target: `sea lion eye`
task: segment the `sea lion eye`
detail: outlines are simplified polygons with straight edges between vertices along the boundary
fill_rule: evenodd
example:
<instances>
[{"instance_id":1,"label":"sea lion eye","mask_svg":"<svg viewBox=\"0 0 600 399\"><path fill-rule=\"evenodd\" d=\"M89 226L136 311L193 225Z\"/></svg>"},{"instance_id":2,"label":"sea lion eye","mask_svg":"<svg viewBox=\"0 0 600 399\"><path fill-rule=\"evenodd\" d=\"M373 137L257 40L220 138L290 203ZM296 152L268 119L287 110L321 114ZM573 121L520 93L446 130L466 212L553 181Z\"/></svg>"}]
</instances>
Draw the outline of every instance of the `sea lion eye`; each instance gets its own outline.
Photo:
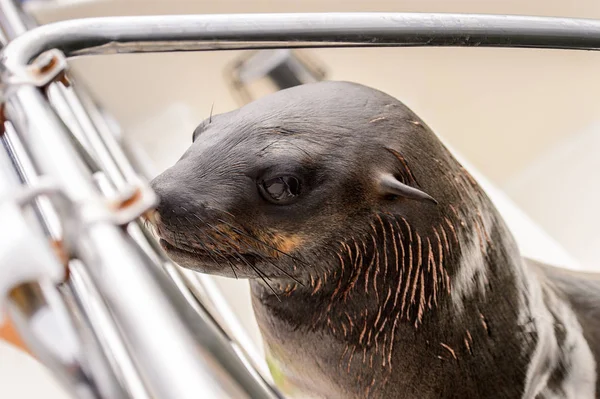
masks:
<instances>
[{"instance_id":1,"label":"sea lion eye","mask_svg":"<svg viewBox=\"0 0 600 399\"><path fill-rule=\"evenodd\" d=\"M259 188L262 195L267 201L277 204L288 204L294 201L299 195L301 191L301 185L299 179L293 176L281 176L265 180L259 183Z\"/></svg>"}]
</instances>

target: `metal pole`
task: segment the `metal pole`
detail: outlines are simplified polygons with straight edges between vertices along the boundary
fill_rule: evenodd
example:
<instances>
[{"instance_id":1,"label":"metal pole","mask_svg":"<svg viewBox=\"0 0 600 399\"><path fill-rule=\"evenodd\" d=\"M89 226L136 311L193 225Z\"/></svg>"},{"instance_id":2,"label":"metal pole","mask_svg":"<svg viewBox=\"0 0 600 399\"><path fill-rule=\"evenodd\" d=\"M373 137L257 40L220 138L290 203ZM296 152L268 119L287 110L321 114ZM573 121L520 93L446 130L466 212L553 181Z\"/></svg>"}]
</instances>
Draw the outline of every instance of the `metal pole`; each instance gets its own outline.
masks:
<instances>
[{"instance_id":1,"label":"metal pole","mask_svg":"<svg viewBox=\"0 0 600 399\"><path fill-rule=\"evenodd\" d=\"M20 335L26 344L45 365L49 367L70 392L82 398L125 398L125 394L119 385L114 383L114 375L92 334L80 326L68 311L57 290L48 280L22 284L13 288L8 298L7 306L9 315L14 322ZM21 187L18 177L13 169L14 165L11 161L4 147L0 147L0 200L7 201ZM44 235L43 231L32 221L30 225L32 235ZM34 215L25 214L26 218ZM15 262L23 261L15 258Z\"/></svg>"},{"instance_id":2,"label":"metal pole","mask_svg":"<svg viewBox=\"0 0 600 399\"><path fill-rule=\"evenodd\" d=\"M161 398L193 398L203 391L209 397L245 397L244 390L217 364L210 361L213 357L197 344L189 328L174 307L182 305L181 297L163 280L167 277L154 272L147 267L147 260L134 246L130 237L117 227L108 222L99 221L77 233L74 240L76 256L84 262L91 277L120 327L140 372L151 394ZM14 123L22 141L37 163L38 170L55 179L69 197L77 203L97 203L99 194L94 186L90 175L67 140L64 126L46 102L38 89L27 84L18 87L6 104L6 115ZM270 397L250 386L246 388L257 397ZM68 215L72 210L59 210L60 215Z\"/></svg>"},{"instance_id":3,"label":"metal pole","mask_svg":"<svg viewBox=\"0 0 600 399\"><path fill-rule=\"evenodd\" d=\"M59 84L51 84L51 101L70 127L79 132L77 136L87 144L84 149L91 153L105 173L110 187L121 188L127 183L137 182L138 177L118 142L93 102L82 87L75 91L65 88ZM235 331L232 338L219 329L212 328L212 334L204 334L208 346L219 348L213 354L228 366L231 373L245 385L252 385L256 383L261 387L257 392L264 390L270 395L277 396L262 376L258 375L240 359L233 357L234 353L239 355L239 348L234 338L245 337L242 331ZM186 279L185 284L181 284L183 275L181 269L167 261L170 274L194 309L203 314L206 310L199 297L195 295L200 288L198 281ZM20 35L35 26L33 22L23 23L17 18L24 15L18 4L11 0L0 0L0 11L5 11L4 15L13 16L13 21L0 21L8 24L13 23L14 27L10 28L8 36ZM89 315L94 326L103 328L98 331L102 343L118 344L115 340L102 339L104 335L113 338L112 329L107 329L106 318L95 312ZM72 284L81 305L85 308L98 308L98 304L86 296L94 291L81 284ZM116 365L126 366L127 362L118 346L107 351L110 358L111 352L121 353ZM209 304L221 311L230 311L221 300L209 299ZM138 230L138 225L132 224L127 228L130 233ZM251 363L262 365L254 355ZM85 268L79 268L73 271L84 273ZM125 382L133 383L132 378L125 378ZM192 322L200 322L197 315ZM202 321L214 323L214 319ZM145 242L139 242L143 249ZM139 232L133 237L140 238ZM161 261L157 267L164 266ZM155 254L147 253L149 257ZM248 375L254 376L249 380ZM133 384L133 388L140 384ZM229 315L228 320L233 319ZM206 297L201 299L207 301Z\"/></svg>"},{"instance_id":4,"label":"metal pole","mask_svg":"<svg viewBox=\"0 0 600 399\"><path fill-rule=\"evenodd\" d=\"M74 346L85 336L87 357L95 356L102 360L93 362L92 375L85 381L92 383L91 378L101 377L103 397L123 397L127 395L142 399L148 397L142 384L137 375L121 339L116 334L116 328L102 300L87 281L87 275L84 269L71 267L70 278L60 289L48 287L44 290L27 287L16 287L13 294L9 299L12 317L19 330L33 349L37 349L36 354L66 385L67 389L79 395L86 395L80 381L68 377L74 368L66 365L56 364L52 357L39 353L40 345L48 337L39 336L41 331L31 331L31 316L23 312L24 299L40 304L50 303L44 298L36 298L40 295L53 296L54 307L46 311L47 317L56 317L55 324L67 321L66 315L56 314L61 311L73 313L71 319L80 321L75 331L68 331L63 339L75 339ZM35 184L38 175L10 122L5 122L2 140L20 182L25 185ZM10 40L37 26L31 17L23 12L20 5L12 0L0 0L0 29L3 33L2 48ZM42 229L50 241L59 242L62 234L56 213L47 199L37 199L32 207ZM70 303L68 308L63 305L57 305L61 299ZM75 328L72 324L61 328ZM93 391L94 387L89 385L88 389ZM86 139L80 135L79 140ZM113 390L107 393L107 389Z\"/></svg>"},{"instance_id":5,"label":"metal pole","mask_svg":"<svg viewBox=\"0 0 600 399\"><path fill-rule=\"evenodd\" d=\"M19 3L15 0L0 0L0 31L3 34L5 41L9 41L31 29L37 27L37 25L32 17L24 11Z\"/></svg>"},{"instance_id":6,"label":"metal pole","mask_svg":"<svg viewBox=\"0 0 600 399\"><path fill-rule=\"evenodd\" d=\"M146 398L145 389L134 369L129 355L101 298L90 284L82 284L89 279L84 268L74 268L70 266L70 279L61 287L60 294L73 296L75 300L70 309L77 306L82 319L92 327L87 333L95 338L95 342L88 340L87 345L95 345L94 349L87 348L88 352L101 350L107 359L102 366L106 367L110 364L114 373L112 384L121 385L123 389L136 398ZM12 164L21 182L28 185L34 185L37 180L37 174L26 153L11 124L5 123L5 132L2 137L8 154L11 158ZM63 236L56 213L47 199L39 198L33 208L41 227L48 239L56 242ZM27 318L17 316L14 320L22 333L28 337L28 343L32 344L33 340L41 338L28 331L29 324L18 325L21 322L26 322ZM48 289L33 291L28 289L29 295L13 296L9 300L20 297L31 298L33 293L42 293L51 294ZM63 370L46 363L54 372L60 374ZM110 372L102 369L92 371L103 373ZM12 306L13 312L19 310L20 306ZM71 381L62 377L62 381L67 382ZM40 303L45 303L45 300L36 300ZM56 295L60 292L56 290L52 295ZM68 389L73 390L72 385ZM41 361L45 360L42 355Z\"/></svg>"},{"instance_id":7,"label":"metal pole","mask_svg":"<svg viewBox=\"0 0 600 399\"><path fill-rule=\"evenodd\" d=\"M133 362L130 354L102 298L91 280L85 267L78 262L72 262L69 266L69 279L65 296L71 295L74 307L81 313L81 317L94 335L107 360L107 364L114 373L114 377L126 392L128 398L143 399L149 399L150 396Z\"/></svg>"},{"instance_id":8,"label":"metal pole","mask_svg":"<svg viewBox=\"0 0 600 399\"><path fill-rule=\"evenodd\" d=\"M365 13L328 13L324 14L257 14L114 17L72 20L45 25L21 35L7 46L3 56L3 63L11 69L26 64L42 52L52 48L60 49L68 56L99 54L216 50L262 48L419 46L513 47L599 50L600 46L600 21L593 20L540 17L457 14Z\"/></svg>"}]
</instances>

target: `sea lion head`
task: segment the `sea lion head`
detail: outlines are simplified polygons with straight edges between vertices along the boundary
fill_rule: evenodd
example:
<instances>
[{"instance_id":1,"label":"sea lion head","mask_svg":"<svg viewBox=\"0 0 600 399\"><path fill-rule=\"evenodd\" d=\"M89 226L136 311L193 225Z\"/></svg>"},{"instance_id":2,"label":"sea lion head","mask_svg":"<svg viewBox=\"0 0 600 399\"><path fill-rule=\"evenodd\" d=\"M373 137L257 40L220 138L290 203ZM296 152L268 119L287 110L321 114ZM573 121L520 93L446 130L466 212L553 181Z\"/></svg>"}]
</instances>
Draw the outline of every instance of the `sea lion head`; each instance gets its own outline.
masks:
<instances>
[{"instance_id":1,"label":"sea lion head","mask_svg":"<svg viewBox=\"0 0 600 399\"><path fill-rule=\"evenodd\" d=\"M478 188L423 121L396 99L380 91L357 84L342 82L321 82L279 91L231 112L213 116L199 125L193 133L193 143L177 163L152 181L152 186L161 200L154 219L163 249L181 266L213 274L276 281L297 281L314 285L315 278L335 275L343 265L357 267L359 254L365 265L376 251L383 257L396 251L396 270L399 260L400 241L417 241L426 247L428 237L434 253L443 246L449 260L452 245L458 244L461 223L475 218L480 201Z\"/></svg>"}]
</instances>

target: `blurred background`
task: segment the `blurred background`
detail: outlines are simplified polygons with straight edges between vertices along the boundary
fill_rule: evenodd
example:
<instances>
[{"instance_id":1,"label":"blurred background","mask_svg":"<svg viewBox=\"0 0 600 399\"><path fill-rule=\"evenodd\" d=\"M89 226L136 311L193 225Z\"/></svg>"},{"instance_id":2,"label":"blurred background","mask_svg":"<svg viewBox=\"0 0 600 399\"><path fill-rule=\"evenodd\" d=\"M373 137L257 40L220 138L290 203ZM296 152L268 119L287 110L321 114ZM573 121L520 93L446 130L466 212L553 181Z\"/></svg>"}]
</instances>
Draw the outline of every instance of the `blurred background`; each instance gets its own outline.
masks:
<instances>
[{"instance_id":1,"label":"blurred background","mask_svg":"<svg viewBox=\"0 0 600 399\"><path fill-rule=\"evenodd\" d=\"M600 265L600 211L596 208L600 201L600 158L597 154L600 147L600 79L596 78L600 65L600 54L594 52L541 50L427 48L389 49L328 49L299 51L297 55L324 73L327 79L354 81L380 89L402 100L419 115L468 166L488 191L508 221L525 255L572 268L597 269ZM240 52L211 52L150 55L120 55L75 59L72 64L78 75L121 126L124 136L145 151L157 173L174 163L191 143L191 134L196 125L209 116L211 107L216 115L238 107L244 100L232 77L233 68L249 54ZM393 1L315 0L290 1L244 0L159 0L80 1L30 1L26 3L40 23L95 16L224 13L370 11L393 12L452 12L600 18L600 3L592 0L397 0ZM67 398L51 376L32 360L1 343L0 350L0 396L10 398ZM218 279L218 283L254 340L261 345L249 302L247 282ZM262 95L266 88L251 84L247 87L252 97ZM251 78L262 69L255 65L253 70L239 77ZM272 57L260 65L278 60Z\"/></svg>"}]
</instances>

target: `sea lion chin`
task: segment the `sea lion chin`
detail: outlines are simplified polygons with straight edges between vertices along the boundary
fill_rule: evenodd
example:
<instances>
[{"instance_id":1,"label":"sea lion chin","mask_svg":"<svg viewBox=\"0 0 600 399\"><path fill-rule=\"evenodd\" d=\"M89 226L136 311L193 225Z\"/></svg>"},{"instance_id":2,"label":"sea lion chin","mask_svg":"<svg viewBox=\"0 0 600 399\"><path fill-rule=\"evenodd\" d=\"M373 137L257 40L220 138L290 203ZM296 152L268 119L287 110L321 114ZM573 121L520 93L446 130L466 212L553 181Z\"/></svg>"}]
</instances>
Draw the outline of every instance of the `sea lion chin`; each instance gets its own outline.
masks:
<instances>
[{"instance_id":1,"label":"sea lion chin","mask_svg":"<svg viewBox=\"0 0 600 399\"><path fill-rule=\"evenodd\" d=\"M590 348L579 317L564 298L568 283L523 260L512 237L490 200L423 121L395 98L374 89L347 82L323 82L283 90L228 113L211 117L194 131L192 144L179 161L151 182L161 201L153 220L163 248L179 265L206 273L251 279L254 307L270 361L292 391L333 398L344 397L426 398L535 397L567 389L587 397L596 390L596 347Z\"/></svg>"}]
</instances>

